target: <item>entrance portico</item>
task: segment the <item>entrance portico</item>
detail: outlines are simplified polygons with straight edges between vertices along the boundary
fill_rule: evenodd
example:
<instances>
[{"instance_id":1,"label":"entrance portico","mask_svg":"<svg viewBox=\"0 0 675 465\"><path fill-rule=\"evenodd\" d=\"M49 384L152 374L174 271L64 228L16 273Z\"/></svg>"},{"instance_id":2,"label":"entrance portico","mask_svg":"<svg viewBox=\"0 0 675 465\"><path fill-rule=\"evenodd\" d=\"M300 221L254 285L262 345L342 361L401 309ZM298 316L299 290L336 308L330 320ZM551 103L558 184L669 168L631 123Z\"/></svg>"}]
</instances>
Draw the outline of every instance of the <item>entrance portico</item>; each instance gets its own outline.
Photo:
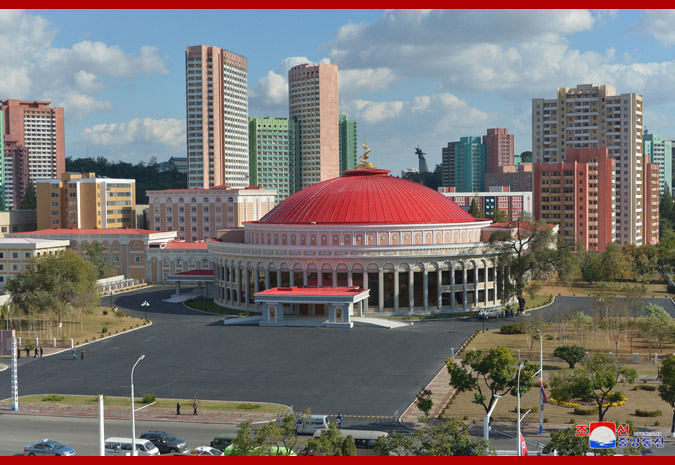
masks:
<instances>
[{"instance_id":1,"label":"entrance portico","mask_svg":"<svg viewBox=\"0 0 675 465\"><path fill-rule=\"evenodd\" d=\"M313 317L325 315L328 320L321 326L330 327L342 327L349 328L353 327L352 315L364 316L364 302L369 296L369 289L363 289L356 287L316 288L300 287L278 287L255 293L255 301L263 305L263 315L259 326L285 326L284 314L291 315Z\"/></svg>"}]
</instances>

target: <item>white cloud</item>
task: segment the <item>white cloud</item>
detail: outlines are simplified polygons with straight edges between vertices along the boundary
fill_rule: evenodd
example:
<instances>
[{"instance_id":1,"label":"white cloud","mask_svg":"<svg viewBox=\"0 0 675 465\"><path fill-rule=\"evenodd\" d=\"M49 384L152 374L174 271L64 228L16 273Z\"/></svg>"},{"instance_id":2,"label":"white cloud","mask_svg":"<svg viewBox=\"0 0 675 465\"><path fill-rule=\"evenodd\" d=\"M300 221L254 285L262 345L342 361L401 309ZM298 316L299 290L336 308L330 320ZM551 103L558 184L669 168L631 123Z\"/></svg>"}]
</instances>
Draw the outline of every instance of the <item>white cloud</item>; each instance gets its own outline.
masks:
<instances>
[{"instance_id":1,"label":"white cloud","mask_svg":"<svg viewBox=\"0 0 675 465\"><path fill-rule=\"evenodd\" d=\"M363 120L367 123L375 124L390 119L400 116L404 106L404 102L400 101L382 102L375 102L357 99L344 105L343 110L347 112L351 119Z\"/></svg>"},{"instance_id":2,"label":"white cloud","mask_svg":"<svg viewBox=\"0 0 675 465\"><path fill-rule=\"evenodd\" d=\"M83 140L102 146L120 146L138 143L151 143L173 148L179 148L184 147L186 142L185 133L185 120L163 119L159 120L148 118L141 119L136 118L128 122L120 123L99 124L84 130L80 135Z\"/></svg>"},{"instance_id":3,"label":"white cloud","mask_svg":"<svg viewBox=\"0 0 675 465\"><path fill-rule=\"evenodd\" d=\"M634 26L633 31L642 33L653 37L667 47L675 45L675 30L673 27L673 21L675 21L675 11L671 10L647 10L643 19Z\"/></svg>"},{"instance_id":4,"label":"white cloud","mask_svg":"<svg viewBox=\"0 0 675 465\"><path fill-rule=\"evenodd\" d=\"M340 99L344 98L348 99L359 94L360 92L367 91L371 92L385 89L391 85L396 79L392 70L388 68L367 68L363 69L346 69L344 70L338 69L339 75L338 81Z\"/></svg>"},{"instance_id":5,"label":"white cloud","mask_svg":"<svg viewBox=\"0 0 675 465\"><path fill-rule=\"evenodd\" d=\"M99 100L92 95L105 87L105 81L111 79L132 79L139 75L156 73L167 74L167 69L156 47L142 46L137 54L127 53L115 44L111 46L99 41L94 42L86 40L75 43L69 48L55 47L53 43L57 33L45 18L19 10L0 10L0 54L3 58L0 64L0 98L52 100L64 105L67 119L78 119L91 112L110 109L112 103Z\"/></svg>"}]
</instances>

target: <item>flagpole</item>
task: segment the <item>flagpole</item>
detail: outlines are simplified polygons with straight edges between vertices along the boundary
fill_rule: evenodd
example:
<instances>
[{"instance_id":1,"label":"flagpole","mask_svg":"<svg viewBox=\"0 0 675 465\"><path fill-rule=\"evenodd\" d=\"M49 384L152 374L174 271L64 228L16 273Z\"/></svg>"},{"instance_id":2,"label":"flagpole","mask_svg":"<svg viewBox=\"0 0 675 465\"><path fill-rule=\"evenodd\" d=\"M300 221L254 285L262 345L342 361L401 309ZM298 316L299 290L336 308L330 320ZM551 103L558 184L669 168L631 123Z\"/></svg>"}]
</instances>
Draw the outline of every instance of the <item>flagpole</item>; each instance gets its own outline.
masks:
<instances>
[{"instance_id":1,"label":"flagpole","mask_svg":"<svg viewBox=\"0 0 675 465\"><path fill-rule=\"evenodd\" d=\"M540 383L543 388L543 340L541 330L537 330L539 335L540 343ZM543 425L544 403L543 396L540 391L540 417L539 434L543 434Z\"/></svg>"}]
</instances>

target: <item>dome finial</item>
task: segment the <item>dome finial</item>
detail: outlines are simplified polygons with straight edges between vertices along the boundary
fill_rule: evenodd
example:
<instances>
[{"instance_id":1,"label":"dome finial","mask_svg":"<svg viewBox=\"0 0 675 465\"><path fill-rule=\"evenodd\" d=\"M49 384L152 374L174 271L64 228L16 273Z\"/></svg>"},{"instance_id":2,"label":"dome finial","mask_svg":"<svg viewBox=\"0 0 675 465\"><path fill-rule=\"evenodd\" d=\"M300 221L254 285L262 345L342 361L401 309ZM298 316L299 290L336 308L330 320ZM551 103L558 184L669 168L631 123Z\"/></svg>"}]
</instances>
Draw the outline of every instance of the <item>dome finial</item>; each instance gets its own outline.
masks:
<instances>
[{"instance_id":1,"label":"dome finial","mask_svg":"<svg viewBox=\"0 0 675 465\"><path fill-rule=\"evenodd\" d=\"M360 158L361 163L354 168L359 169L376 169L376 166L368 161L369 156L368 155L371 150L367 145L367 136L364 132L364 142L362 145L365 151Z\"/></svg>"}]
</instances>

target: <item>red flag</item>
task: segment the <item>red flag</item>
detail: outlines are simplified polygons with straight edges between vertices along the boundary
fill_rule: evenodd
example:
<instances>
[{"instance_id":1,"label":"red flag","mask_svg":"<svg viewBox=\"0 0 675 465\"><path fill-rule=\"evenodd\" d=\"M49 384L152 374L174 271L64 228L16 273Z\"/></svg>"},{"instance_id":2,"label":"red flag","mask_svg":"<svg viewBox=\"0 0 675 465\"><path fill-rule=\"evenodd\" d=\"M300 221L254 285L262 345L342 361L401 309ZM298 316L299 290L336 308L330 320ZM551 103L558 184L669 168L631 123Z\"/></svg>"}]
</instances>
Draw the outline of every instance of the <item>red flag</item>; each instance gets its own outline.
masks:
<instances>
[{"instance_id":1,"label":"red flag","mask_svg":"<svg viewBox=\"0 0 675 465\"><path fill-rule=\"evenodd\" d=\"M521 432L519 440L519 456L527 456L527 448L526 443Z\"/></svg>"},{"instance_id":2,"label":"red flag","mask_svg":"<svg viewBox=\"0 0 675 465\"><path fill-rule=\"evenodd\" d=\"M540 387L541 399L542 403L546 403L548 402L546 394L544 388L542 379L540 377Z\"/></svg>"}]
</instances>

